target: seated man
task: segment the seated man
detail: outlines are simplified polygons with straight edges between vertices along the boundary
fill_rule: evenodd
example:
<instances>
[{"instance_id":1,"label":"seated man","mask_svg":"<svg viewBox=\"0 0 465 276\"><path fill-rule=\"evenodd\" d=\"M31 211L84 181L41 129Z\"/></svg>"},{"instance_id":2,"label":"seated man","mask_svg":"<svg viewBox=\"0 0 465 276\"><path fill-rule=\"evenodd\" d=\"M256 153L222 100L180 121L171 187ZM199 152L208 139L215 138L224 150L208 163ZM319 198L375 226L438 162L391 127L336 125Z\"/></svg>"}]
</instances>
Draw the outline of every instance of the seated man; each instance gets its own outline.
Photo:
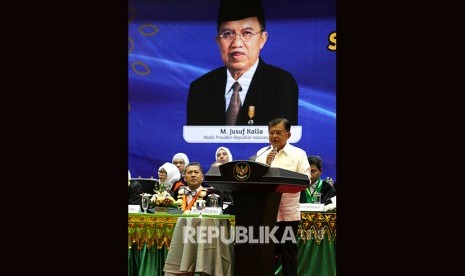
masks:
<instances>
[{"instance_id":1,"label":"seated man","mask_svg":"<svg viewBox=\"0 0 465 276\"><path fill-rule=\"evenodd\" d=\"M141 194L143 193L143 189L141 184L137 181L131 181L131 175L129 169L128 171L128 205L140 205L141 203Z\"/></svg>"},{"instance_id":2,"label":"seated man","mask_svg":"<svg viewBox=\"0 0 465 276\"><path fill-rule=\"evenodd\" d=\"M320 176L321 176L322 172L322 159L318 156L308 156L308 160L310 165L311 183L310 187L306 188L305 190L301 192L300 203L313 203L313 193L317 192L321 193L321 203L326 205L332 203L331 200L332 197L336 196L336 192L335 188L326 181L322 180Z\"/></svg>"},{"instance_id":3,"label":"seated man","mask_svg":"<svg viewBox=\"0 0 465 276\"><path fill-rule=\"evenodd\" d=\"M185 168L185 172L184 179L188 186L182 186L178 188L178 198L180 197L182 199L182 203L181 207L182 211L190 211L195 204L198 199L204 199L206 202L206 206L211 206L211 197L207 196L210 194L216 194L221 197L218 200L218 206L222 206L221 195L219 191L207 185L203 181L204 177L202 168L200 163L196 162L190 162Z\"/></svg>"}]
</instances>

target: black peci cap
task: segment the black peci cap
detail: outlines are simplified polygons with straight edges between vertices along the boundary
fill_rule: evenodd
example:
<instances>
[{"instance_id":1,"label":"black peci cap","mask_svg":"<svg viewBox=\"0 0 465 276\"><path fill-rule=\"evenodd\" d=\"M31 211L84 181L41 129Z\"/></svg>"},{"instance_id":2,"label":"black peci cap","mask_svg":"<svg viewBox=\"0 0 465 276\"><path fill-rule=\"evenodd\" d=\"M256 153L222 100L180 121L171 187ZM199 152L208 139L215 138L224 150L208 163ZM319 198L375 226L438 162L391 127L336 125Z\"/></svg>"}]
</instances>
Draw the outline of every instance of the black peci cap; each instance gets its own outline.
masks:
<instances>
[{"instance_id":1,"label":"black peci cap","mask_svg":"<svg viewBox=\"0 0 465 276\"><path fill-rule=\"evenodd\" d=\"M217 27L218 32L222 22L229 21L234 21L257 16L258 20L262 25L263 30L265 30L265 20L264 11L260 0L220 0L220 4L218 16Z\"/></svg>"}]
</instances>

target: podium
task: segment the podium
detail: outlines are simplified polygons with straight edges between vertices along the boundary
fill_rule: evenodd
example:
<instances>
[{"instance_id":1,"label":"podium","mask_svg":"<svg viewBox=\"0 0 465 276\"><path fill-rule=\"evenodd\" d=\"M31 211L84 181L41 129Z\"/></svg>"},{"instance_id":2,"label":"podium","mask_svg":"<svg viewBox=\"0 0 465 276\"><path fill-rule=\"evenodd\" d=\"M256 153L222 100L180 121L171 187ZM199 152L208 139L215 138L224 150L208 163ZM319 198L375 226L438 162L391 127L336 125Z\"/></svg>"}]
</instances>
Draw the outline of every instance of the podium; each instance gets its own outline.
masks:
<instances>
[{"instance_id":1,"label":"podium","mask_svg":"<svg viewBox=\"0 0 465 276\"><path fill-rule=\"evenodd\" d=\"M236 229L246 227L247 231L248 242L238 243L237 234L234 249L234 275L247 276L270 276L274 275L274 266L275 246L271 239L266 242L266 231L271 232L276 223L278 209L282 193L295 193L303 190L309 186L309 179L307 175L298 173L283 169L270 167L264 164L253 161L238 160L217 166L211 166L209 170L205 175L205 181L217 189L232 191L235 208L235 215Z\"/></svg>"}]
</instances>

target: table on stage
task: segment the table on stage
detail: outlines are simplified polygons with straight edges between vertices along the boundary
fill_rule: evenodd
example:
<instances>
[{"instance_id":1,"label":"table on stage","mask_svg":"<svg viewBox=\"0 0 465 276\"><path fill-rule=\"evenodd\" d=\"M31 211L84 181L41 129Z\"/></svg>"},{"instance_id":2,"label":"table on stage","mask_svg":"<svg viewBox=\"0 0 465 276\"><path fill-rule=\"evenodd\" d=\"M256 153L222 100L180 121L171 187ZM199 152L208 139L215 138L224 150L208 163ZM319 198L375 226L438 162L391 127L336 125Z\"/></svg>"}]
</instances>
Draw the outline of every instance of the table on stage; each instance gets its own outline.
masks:
<instances>
[{"instance_id":1,"label":"table on stage","mask_svg":"<svg viewBox=\"0 0 465 276\"><path fill-rule=\"evenodd\" d=\"M164 275L163 270L171 244L172 238L178 239L174 233L175 227L179 219L178 229L186 225L216 225L222 226L235 225L235 217L228 215L204 215L201 219L196 215L187 215L160 213L154 214L128 214L128 276ZM322 275L329 276L336 275L336 213L330 212L301 212L301 220L298 233L298 275L307 276ZM229 265L234 261L226 259L229 255L233 260L233 253L230 248L210 249L209 257L221 254L226 260L222 262L222 266L213 268L201 254L196 254L204 259L198 260L197 267L210 271L214 269L219 273L227 273ZM185 259L176 257L174 263L184 268L193 262L191 258ZM275 275L282 275L281 266L278 262L275 266ZM183 250L200 250L196 247ZM190 256L195 256L191 251ZM176 244L178 250L180 245Z\"/></svg>"}]
</instances>

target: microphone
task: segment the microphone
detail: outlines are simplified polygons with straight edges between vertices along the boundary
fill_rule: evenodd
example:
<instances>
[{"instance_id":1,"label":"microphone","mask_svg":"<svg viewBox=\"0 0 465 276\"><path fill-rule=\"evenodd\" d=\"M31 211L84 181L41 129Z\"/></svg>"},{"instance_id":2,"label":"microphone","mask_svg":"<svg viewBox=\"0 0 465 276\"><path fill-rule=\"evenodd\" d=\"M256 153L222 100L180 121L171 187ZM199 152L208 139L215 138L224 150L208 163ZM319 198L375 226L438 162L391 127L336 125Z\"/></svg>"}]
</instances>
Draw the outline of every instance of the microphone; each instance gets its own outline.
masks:
<instances>
[{"instance_id":1,"label":"microphone","mask_svg":"<svg viewBox=\"0 0 465 276\"><path fill-rule=\"evenodd\" d=\"M262 155L273 146L271 145L269 146L265 149L265 150L255 157L252 161L256 161L258 158L259 157Z\"/></svg>"},{"instance_id":2,"label":"microphone","mask_svg":"<svg viewBox=\"0 0 465 276\"><path fill-rule=\"evenodd\" d=\"M277 148L275 147L274 146L273 151L275 154L274 153L273 157L270 162L270 167L271 165L271 164L274 160L277 153Z\"/></svg>"}]
</instances>

